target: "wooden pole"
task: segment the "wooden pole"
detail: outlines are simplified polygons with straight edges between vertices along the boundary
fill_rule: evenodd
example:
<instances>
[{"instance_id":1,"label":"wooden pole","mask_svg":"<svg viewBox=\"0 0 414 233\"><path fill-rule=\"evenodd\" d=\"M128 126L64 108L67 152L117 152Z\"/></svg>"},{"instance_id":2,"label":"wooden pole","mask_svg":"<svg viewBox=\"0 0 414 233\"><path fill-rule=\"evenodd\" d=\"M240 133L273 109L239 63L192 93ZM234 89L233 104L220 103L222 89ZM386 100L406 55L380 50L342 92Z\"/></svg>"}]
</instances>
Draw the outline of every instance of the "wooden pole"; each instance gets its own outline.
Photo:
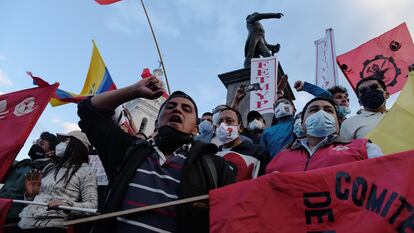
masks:
<instances>
[{"instance_id":1,"label":"wooden pole","mask_svg":"<svg viewBox=\"0 0 414 233\"><path fill-rule=\"evenodd\" d=\"M209 198L209 194L205 194L207 195L204 195L188 198L178 200L174 201L157 204L153 205L136 208L127 210L119 211L106 214L102 214L98 216L87 217L85 218L73 220L65 222L64 221L64 226L74 225L77 224L95 221L111 218L127 215L146 211L161 208L179 205L193 202L198 201L205 200Z\"/></svg>"},{"instance_id":2,"label":"wooden pole","mask_svg":"<svg viewBox=\"0 0 414 233\"><path fill-rule=\"evenodd\" d=\"M168 80L167 75L164 64L160 50L155 34L153 28L148 14L144 4L143 0L141 0L141 4L144 10L144 12L146 16L154 41L157 49L160 60L161 66L163 70L165 79L166 80L166 84L169 96L171 94Z\"/></svg>"}]
</instances>

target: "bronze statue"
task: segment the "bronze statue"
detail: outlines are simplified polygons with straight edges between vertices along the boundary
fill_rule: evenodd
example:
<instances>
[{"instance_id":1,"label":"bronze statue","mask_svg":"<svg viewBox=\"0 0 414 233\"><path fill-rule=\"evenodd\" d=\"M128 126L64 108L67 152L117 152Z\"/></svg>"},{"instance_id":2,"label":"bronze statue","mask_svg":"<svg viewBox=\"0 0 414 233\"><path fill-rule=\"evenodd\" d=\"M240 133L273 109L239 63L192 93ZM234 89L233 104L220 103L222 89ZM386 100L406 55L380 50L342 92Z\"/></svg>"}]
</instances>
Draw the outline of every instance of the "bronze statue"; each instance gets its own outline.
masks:
<instances>
[{"instance_id":1,"label":"bronze statue","mask_svg":"<svg viewBox=\"0 0 414 233\"><path fill-rule=\"evenodd\" d=\"M246 41L245 48L245 56L244 67L249 68L251 64L251 59L254 58L260 57L260 55L264 57L268 57L273 54L278 52L280 48L280 44L272 45L266 43L265 37L265 33L264 29L262 25L259 21L263 19L275 18L279 19L284 15L281 13L260 13L254 12L256 13L251 14L246 17L246 22L247 28L249 32L248 37Z\"/></svg>"}]
</instances>

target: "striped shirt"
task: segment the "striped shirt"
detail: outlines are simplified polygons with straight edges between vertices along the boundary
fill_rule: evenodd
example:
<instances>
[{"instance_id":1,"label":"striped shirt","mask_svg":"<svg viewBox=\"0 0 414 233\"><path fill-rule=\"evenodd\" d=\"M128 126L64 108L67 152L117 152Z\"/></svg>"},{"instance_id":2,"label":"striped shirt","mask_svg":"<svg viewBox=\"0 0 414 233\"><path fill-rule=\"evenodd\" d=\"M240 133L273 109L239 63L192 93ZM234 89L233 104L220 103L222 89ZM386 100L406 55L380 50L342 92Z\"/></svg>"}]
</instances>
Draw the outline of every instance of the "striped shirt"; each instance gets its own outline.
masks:
<instances>
[{"instance_id":1,"label":"striped shirt","mask_svg":"<svg viewBox=\"0 0 414 233\"><path fill-rule=\"evenodd\" d=\"M165 160L164 154L155 148L159 153L155 152L146 158L142 165L137 169L130 183L122 204L122 210L124 210L176 200L178 199L181 175L181 171L185 161L188 150L177 150L170 159ZM117 218L118 221L117 232L178 232L175 207L169 207L146 212L144 213L126 216Z\"/></svg>"}]
</instances>

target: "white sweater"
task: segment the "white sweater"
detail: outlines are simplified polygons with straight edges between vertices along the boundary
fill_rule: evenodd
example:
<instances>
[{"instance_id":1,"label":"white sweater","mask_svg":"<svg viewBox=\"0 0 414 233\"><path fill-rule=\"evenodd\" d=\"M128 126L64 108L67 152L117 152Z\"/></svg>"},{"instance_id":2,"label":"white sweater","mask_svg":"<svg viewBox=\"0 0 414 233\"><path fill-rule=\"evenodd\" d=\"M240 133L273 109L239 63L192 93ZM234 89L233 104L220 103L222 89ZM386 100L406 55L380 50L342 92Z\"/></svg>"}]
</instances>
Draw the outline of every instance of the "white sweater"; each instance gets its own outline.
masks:
<instances>
[{"instance_id":1,"label":"white sweater","mask_svg":"<svg viewBox=\"0 0 414 233\"><path fill-rule=\"evenodd\" d=\"M98 204L98 199L96 179L95 173L93 171L85 162L72 177L68 184L65 186L65 178L57 183L56 183L65 173L68 168L63 166L59 171L55 180L55 170L50 171L46 176L42 178L40 190L38 195L36 195L33 201L47 203L50 201L55 199L64 200L70 203L75 207L96 209ZM71 216L79 213L68 212L60 210L52 210L46 211L47 207L32 205L27 205L19 215L21 219L18 224L19 227L23 229L33 228L56 227L63 227L63 222Z\"/></svg>"}]
</instances>

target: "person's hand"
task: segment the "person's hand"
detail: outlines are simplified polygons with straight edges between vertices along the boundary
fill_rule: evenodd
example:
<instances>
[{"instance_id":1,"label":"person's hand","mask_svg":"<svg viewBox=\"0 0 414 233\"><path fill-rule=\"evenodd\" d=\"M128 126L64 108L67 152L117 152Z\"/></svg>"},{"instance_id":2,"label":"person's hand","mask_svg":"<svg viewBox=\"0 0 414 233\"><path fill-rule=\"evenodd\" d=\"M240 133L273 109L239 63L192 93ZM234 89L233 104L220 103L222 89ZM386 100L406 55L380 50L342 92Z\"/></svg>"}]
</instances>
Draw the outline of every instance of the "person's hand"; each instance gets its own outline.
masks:
<instances>
[{"instance_id":1,"label":"person's hand","mask_svg":"<svg viewBox=\"0 0 414 233\"><path fill-rule=\"evenodd\" d=\"M137 83L135 85L136 90L139 96L139 97L149 99L156 99L160 97L165 91L162 86L162 83L154 76L153 76L149 78L145 78L141 80Z\"/></svg>"},{"instance_id":2,"label":"person's hand","mask_svg":"<svg viewBox=\"0 0 414 233\"><path fill-rule=\"evenodd\" d=\"M244 87L242 86L240 86L237 90L236 92L235 99L238 103L239 102L245 97L246 93L244 90Z\"/></svg>"},{"instance_id":3,"label":"person's hand","mask_svg":"<svg viewBox=\"0 0 414 233\"><path fill-rule=\"evenodd\" d=\"M276 13L276 18L280 19L283 15L284 17L284 14L282 13Z\"/></svg>"},{"instance_id":4,"label":"person's hand","mask_svg":"<svg viewBox=\"0 0 414 233\"><path fill-rule=\"evenodd\" d=\"M25 186L26 196L30 198L32 198L38 194L40 190L41 182L41 173L37 170L33 170L26 174L25 182Z\"/></svg>"},{"instance_id":5,"label":"person's hand","mask_svg":"<svg viewBox=\"0 0 414 233\"><path fill-rule=\"evenodd\" d=\"M304 86L304 82L302 81L297 81L294 83L294 87L299 93L299 91L303 91Z\"/></svg>"},{"instance_id":6,"label":"person's hand","mask_svg":"<svg viewBox=\"0 0 414 233\"><path fill-rule=\"evenodd\" d=\"M58 206L69 206L67 202L63 200L62 200L54 199L56 200L52 200L48 202L48 206L47 210L54 210L58 209Z\"/></svg>"}]
</instances>

